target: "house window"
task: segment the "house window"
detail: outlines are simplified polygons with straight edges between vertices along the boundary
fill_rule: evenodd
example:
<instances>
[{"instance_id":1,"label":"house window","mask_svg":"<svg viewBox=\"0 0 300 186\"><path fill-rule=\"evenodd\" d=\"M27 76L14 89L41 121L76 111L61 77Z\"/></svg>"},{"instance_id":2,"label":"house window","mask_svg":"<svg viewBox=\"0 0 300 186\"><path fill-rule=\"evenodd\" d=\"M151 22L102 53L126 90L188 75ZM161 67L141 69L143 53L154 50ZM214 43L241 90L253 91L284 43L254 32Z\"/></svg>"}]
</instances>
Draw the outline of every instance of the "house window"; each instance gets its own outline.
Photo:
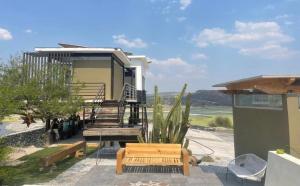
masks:
<instances>
[{"instance_id":1,"label":"house window","mask_svg":"<svg viewBox=\"0 0 300 186\"><path fill-rule=\"evenodd\" d=\"M234 102L236 107L246 107L265 108L282 108L282 96L280 95L275 95L257 94L237 94L235 95L234 96Z\"/></svg>"}]
</instances>

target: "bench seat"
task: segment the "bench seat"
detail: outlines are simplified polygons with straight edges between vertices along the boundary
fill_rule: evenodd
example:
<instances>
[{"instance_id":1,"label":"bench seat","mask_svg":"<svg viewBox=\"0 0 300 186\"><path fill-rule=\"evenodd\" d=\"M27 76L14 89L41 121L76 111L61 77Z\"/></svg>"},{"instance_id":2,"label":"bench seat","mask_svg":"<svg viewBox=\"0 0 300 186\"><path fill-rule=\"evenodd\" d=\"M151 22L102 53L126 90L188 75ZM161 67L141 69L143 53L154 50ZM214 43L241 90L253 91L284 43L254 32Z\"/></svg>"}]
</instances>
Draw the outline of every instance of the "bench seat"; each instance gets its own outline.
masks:
<instances>
[{"instance_id":1,"label":"bench seat","mask_svg":"<svg viewBox=\"0 0 300 186\"><path fill-rule=\"evenodd\" d=\"M121 174L124 166L179 166L183 167L183 171L184 175L189 175L189 155L186 149L181 149L181 144L157 144L135 143L127 143L125 148L121 148L117 153L117 158L116 173Z\"/></svg>"},{"instance_id":2,"label":"bench seat","mask_svg":"<svg viewBox=\"0 0 300 186\"><path fill-rule=\"evenodd\" d=\"M183 164L182 160L180 158L176 158L160 157L155 158L155 157L150 158L144 157L130 157L128 158L124 158L122 162L122 164L126 165L135 166L145 166L151 164L151 165L164 166L173 165L182 166Z\"/></svg>"}]
</instances>

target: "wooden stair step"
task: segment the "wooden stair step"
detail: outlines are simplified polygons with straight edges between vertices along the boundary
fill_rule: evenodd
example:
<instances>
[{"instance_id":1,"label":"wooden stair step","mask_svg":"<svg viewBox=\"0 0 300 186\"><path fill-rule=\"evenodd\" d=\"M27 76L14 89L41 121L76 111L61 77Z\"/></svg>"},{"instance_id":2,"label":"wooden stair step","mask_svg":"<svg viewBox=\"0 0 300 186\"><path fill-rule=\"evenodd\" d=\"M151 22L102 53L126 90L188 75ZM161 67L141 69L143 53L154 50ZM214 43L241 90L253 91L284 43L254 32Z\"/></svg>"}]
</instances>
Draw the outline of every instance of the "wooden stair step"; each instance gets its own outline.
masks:
<instances>
[{"instance_id":1,"label":"wooden stair step","mask_svg":"<svg viewBox=\"0 0 300 186\"><path fill-rule=\"evenodd\" d=\"M118 119L119 115L117 114L97 114L96 118L99 119Z\"/></svg>"},{"instance_id":2,"label":"wooden stair step","mask_svg":"<svg viewBox=\"0 0 300 186\"><path fill-rule=\"evenodd\" d=\"M95 123L110 123L119 122L119 118L96 118L95 121Z\"/></svg>"},{"instance_id":3,"label":"wooden stair step","mask_svg":"<svg viewBox=\"0 0 300 186\"><path fill-rule=\"evenodd\" d=\"M88 129L93 128L116 128L120 127L119 123L96 123L92 124L89 124L87 127Z\"/></svg>"}]
</instances>

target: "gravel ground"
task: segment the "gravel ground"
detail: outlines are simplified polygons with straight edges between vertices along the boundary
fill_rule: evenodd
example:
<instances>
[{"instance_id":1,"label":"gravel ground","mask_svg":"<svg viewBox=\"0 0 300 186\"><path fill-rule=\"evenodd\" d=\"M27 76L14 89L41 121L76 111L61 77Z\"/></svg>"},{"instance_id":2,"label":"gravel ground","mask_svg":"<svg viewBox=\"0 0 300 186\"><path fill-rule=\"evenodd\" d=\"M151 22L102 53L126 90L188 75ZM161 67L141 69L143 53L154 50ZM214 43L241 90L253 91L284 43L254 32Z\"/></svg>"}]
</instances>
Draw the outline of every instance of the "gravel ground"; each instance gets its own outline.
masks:
<instances>
[{"instance_id":1,"label":"gravel ground","mask_svg":"<svg viewBox=\"0 0 300 186\"><path fill-rule=\"evenodd\" d=\"M43 127L46 125L41 121L39 120L34 123L30 124L29 128L25 123L24 125L22 120L17 120L13 122L5 122L0 124L0 136L10 135L10 134L29 131L36 129L38 129Z\"/></svg>"}]
</instances>

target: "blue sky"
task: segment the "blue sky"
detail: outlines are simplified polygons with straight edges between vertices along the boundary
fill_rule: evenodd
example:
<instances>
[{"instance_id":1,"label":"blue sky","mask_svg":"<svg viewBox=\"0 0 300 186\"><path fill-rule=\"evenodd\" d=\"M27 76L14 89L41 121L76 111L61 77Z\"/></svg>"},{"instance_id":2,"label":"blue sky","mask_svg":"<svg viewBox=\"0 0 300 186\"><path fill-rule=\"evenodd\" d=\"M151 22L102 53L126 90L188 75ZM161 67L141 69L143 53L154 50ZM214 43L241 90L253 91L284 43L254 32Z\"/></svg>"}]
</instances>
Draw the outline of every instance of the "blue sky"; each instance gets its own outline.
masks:
<instances>
[{"instance_id":1,"label":"blue sky","mask_svg":"<svg viewBox=\"0 0 300 186\"><path fill-rule=\"evenodd\" d=\"M188 83L190 92L200 89L211 89L213 84L236 79L263 74L300 74L300 0L261 0L257 1L249 0L158 0L87 0L83 1L75 0L53 0L49 1L29 0L25 1L19 0L0 0L0 58L5 61L12 55L25 51L31 51L35 47L56 47L58 42L63 42L98 47L120 47L124 50L148 56L152 61L147 77L147 89L151 92L154 85L158 85L161 91L172 91L180 89L184 81Z\"/></svg>"}]
</instances>

